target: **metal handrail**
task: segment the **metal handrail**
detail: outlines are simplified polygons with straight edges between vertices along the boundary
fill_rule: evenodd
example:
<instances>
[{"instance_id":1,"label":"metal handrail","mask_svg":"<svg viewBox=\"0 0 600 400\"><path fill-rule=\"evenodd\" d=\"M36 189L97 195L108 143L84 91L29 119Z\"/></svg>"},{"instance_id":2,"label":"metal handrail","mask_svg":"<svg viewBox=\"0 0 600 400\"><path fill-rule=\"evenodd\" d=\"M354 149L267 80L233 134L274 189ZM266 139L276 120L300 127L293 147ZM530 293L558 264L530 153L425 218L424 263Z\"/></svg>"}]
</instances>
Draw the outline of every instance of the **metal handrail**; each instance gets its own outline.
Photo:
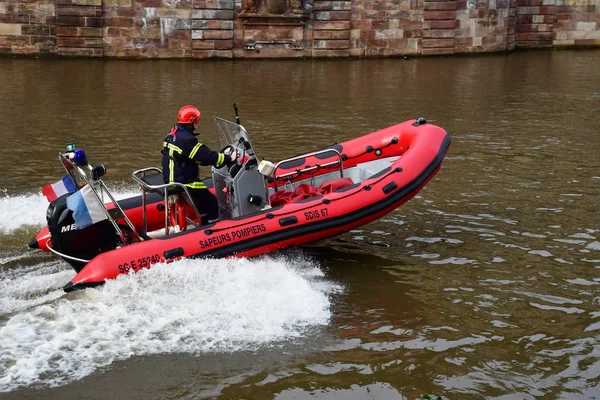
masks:
<instances>
[{"instance_id":1,"label":"metal handrail","mask_svg":"<svg viewBox=\"0 0 600 400\"><path fill-rule=\"evenodd\" d=\"M128 245L127 241L121 229L109 212L100 196L97 194L98 186L108 196L113 204L120 212L122 217L126 222L132 231L137 237L139 241L145 240L140 236L135 227L116 200L112 195L104 183L101 179L96 180L88 179L88 177L84 170L78 165L74 163L63 153L59 153L59 159L69 175L73 178L75 183L79 186L78 183L77 176L72 172L76 170L80 176L90 188L96 199L101 206L104 213L113 226L116 232L119 236L124 246ZM94 168L89 164L86 165L90 171Z\"/></svg>"},{"instance_id":2,"label":"metal handrail","mask_svg":"<svg viewBox=\"0 0 600 400\"><path fill-rule=\"evenodd\" d=\"M146 176L146 173L151 171L162 175L162 170L155 167L149 167L134 171L132 174L132 179L138 183L143 188L142 193L143 223L144 234L147 234L147 216L146 207L147 203L146 194L149 191L158 191L162 189L164 193L165 209L165 234L168 234L168 188L175 187L181 187L187 197L188 203L192 208L196 214L198 221L201 221L201 215L193 201L187 187L183 184L175 182L157 185L151 185L142 179ZM137 176L141 173L141 177Z\"/></svg>"},{"instance_id":3,"label":"metal handrail","mask_svg":"<svg viewBox=\"0 0 600 400\"><path fill-rule=\"evenodd\" d=\"M340 177L343 178L343 162L341 153L335 149L331 148L329 149L320 150L286 159L281 161L276 164L274 169L272 175L274 179L274 190L277 191L277 179L285 178L292 176L296 174L307 172L323 168L330 167L328 166L339 164L340 168ZM281 175L276 175L277 170L283 164L302 159L326 153L333 153L339 157L337 161L326 163L321 165L319 164L302 169L293 171L293 172Z\"/></svg>"}]
</instances>

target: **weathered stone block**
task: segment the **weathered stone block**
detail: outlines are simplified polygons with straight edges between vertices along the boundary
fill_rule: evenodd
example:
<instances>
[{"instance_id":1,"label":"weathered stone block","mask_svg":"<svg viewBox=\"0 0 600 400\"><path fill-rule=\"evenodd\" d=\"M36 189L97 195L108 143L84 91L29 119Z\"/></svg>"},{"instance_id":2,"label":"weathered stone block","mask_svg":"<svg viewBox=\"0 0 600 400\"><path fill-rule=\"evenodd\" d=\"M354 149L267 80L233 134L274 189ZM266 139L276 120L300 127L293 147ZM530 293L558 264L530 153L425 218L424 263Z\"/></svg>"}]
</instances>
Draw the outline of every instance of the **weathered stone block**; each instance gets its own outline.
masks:
<instances>
[{"instance_id":1,"label":"weathered stone block","mask_svg":"<svg viewBox=\"0 0 600 400\"><path fill-rule=\"evenodd\" d=\"M46 45L51 46L55 45L57 40L56 36L41 35L39 36L35 35L37 36L31 36L30 38L32 46L33 45Z\"/></svg>"},{"instance_id":2,"label":"weathered stone block","mask_svg":"<svg viewBox=\"0 0 600 400\"><path fill-rule=\"evenodd\" d=\"M177 39L169 38L168 41L168 48L171 49L191 49L191 40L181 39Z\"/></svg>"},{"instance_id":3,"label":"weathered stone block","mask_svg":"<svg viewBox=\"0 0 600 400\"><path fill-rule=\"evenodd\" d=\"M138 31L137 29L130 29L129 33L128 37L140 37L150 39L159 39L164 38L164 33L160 27L148 27L150 28L145 28ZM129 29L131 28L120 28L123 29Z\"/></svg>"},{"instance_id":4,"label":"weathered stone block","mask_svg":"<svg viewBox=\"0 0 600 400\"><path fill-rule=\"evenodd\" d=\"M5 37L0 37L0 47L5 48L5 47L18 46L24 46L29 45L31 44L30 39L30 37L24 36L3 36Z\"/></svg>"},{"instance_id":5,"label":"weathered stone block","mask_svg":"<svg viewBox=\"0 0 600 400\"><path fill-rule=\"evenodd\" d=\"M454 49L455 48L452 47L448 48L423 48L422 50L422 54L427 56L440 55L450 55L454 53Z\"/></svg>"},{"instance_id":6,"label":"weathered stone block","mask_svg":"<svg viewBox=\"0 0 600 400\"><path fill-rule=\"evenodd\" d=\"M424 5L424 10L429 11L452 11L457 10L457 2L455 1L437 1L435 2L425 2ZM542 1L540 0L535 0L538 1Z\"/></svg>"},{"instance_id":7,"label":"weathered stone block","mask_svg":"<svg viewBox=\"0 0 600 400\"><path fill-rule=\"evenodd\" d=\"M6 14L2 15L0 15L0 23L15 24L29 24L30 18L29 14L28 15Z\"/></svg>"},{"instance_id":8,"label":"weathered stone block","mask_svg":"<svg viewBox=\"0 0 600 400\"><path fill-rule=\"evenodd\" d=\"M157 11L156 16L160 18L172 18L189 19L191 16L191 10L189 9L182 9L162 8L158 8Z\"/></svg>"},{"instance_id":9,"label":"weathered stone block","mask_svg":"<svg viewBox=\"0 0 600 400\"><path fill-rule=\"evenodd\" d=\"M233 54L231 50L192 50L192 57L199 59L216 58L220 58L229 59L233 58Z\"/></svg>"},{"instance_id":10,"label":"weathered stone block","mask_svg":"<svg viewBox=\"0 0 600 400\"><path fill-rule=\"evenodd\" d=\"M159 49L158 50L158 58L184 58L186 53L184 49L177 49L161 48Z\"/></svg>"},{"instance_id":11,"label":"weathered stone block","mask_svg":"<svg viewBox=\"0 0 600 400\"><path fill-rule=\"evenodd\" d=\"M388 42L386 40L382 39L370 39L366 41L366 47L369 48L384 48L388 46Z\"/></svg>"},{"instance_id":12,"label":"weathered stone block","mask_svg":"<svg viewBox=\"0 0 600 400\"><path fill-rule=\"evenodd\" d=\"M349 40L315 40L313 43L313 48L316 49L348 49L350 46Z\"/></svg>"},{"instance_id":13,"label":"weathered stone block","mask_svg":"<svg viewBox=\"0 0 600 400\"><path fill-rule=\"evenodd\" d=\"M423 30L423 38L427 39L438 38L454 38L455 36L455 30L447 29L443 29L445 30Z\"/></svg>"},{"instance_id":14,"label":"weathered stone block","mask_svg":"<svg viewBox=\"0 0 600 400\"><path fill-rule=\"evenodd\" d=\"M454 39L423 39L422 42L422 47L425 48L450 47L454 47Z\"/></svg>"},{"instance_id":15,"label":"weathered stone block","mask_svg":"<svg viewBox=\"0 0 600 400\"><path fill-rule=\"evenodd\" d=\"M415 29L411 30L404 30L403 33L403 37L406 38L422 38L424 30L420 29Z\"/></svg>"},{"instance_id":16,"label":"weathered stone block","mask_svg":"<svg viewBox=\"0 0 600 400\"><path fill-rule=\"evenodd\" d=\"M389 29L390 28L390 24L389 21L385 20L373 20L372 22L371 20L371 25L372 29L379 30Z\"/></svg>"},{"instance_id":17,"label":"weathered stone block","mask_svg":"<svg viewBox=\"0 0 600 400\"><path fill-rule=\"evenodd\" d=\"M233 40L216 40L215 39L214 44L215 49L220 50L232 49L233 47Z\"/></svg>"},{"instance_id":18,"label":"weathered stone block","mask_svg":"<svg viewBox=\"0 0 600 400\"><path fill-rule=\"evenodd\" d=\"M554 40L553 43L555 45L573 45L575 44L575 40Z\"/></svg>"},{"instance_id":19,"label":"weathered stone block","mask_svg":"<svg viewBox=\"0 0 600 400\"><path fill-rule=\"evenodd\" d=\"M176 30L169 33L168 34L169 37L173 39L190 40L191 40L191 30Z\"/></svg>"},{"instance_id":20,"label":"weathered stone block","mask_svg":"<svg viewBox=\"0 0 600 400\"><path fill-rule=\"evenodd\" d=\"M0 23L0 35L16 35L18 36L22 34L22 25L20 24L6 23Z\"/></svg>"},{"instance_id":21,"label":"weathered stone block","mask_svg":"<svg viewBox=\"0 0 600 400\"><path fill-rule=\"evenodd\" d=\"M600 40L600 31L593 31L591 32L588 31L584 32L584 39L589 40L596 40L596 41Z\"/></svg>"},{"instance_id":22,"label":"weathered stone block","mask_svg":"<svg viewBox=\"0 0 600 400\"><path fill-rule=\"evenodd\" d=\"M138 12L135 8L125 7L120 7L118 8L117 9L116 16L127 17L136 17L138 16Z\"/></svg>"},{"instance_id":23,"label":"weathered stone block","mask_svg":"<svg viewBox=\"0 0 600 400\"><path fill-rule=\"evenodd\" d=\"M77 16L100 17L102 14L102 10L98 7L76 6L78 7L68 6L58 6L56 10L56 16Z\"/></svg>"},{"instance_id":24,"label":"weathered stone block","mask_svg":"<svg viewBox=\"0 0 600 400\"><path fill-rule=\"evenodd\" d=\"M38 25L22 25L21 30L21 34L24 35L40 35L45 36L50 35L50 26Z\"/></svg>"},{"instance_id":25,"label":"weathered stone block","mask_svg":"<svg viewBox=\"0 0 600 400\"><path fill-rule=\"evenodd\" d=\"M371 29L371 20L352 20L351 19L350 24L351 29L354 29L367 30Z\"/></svg>"},{"instance_id":26,"label":"weathered stone block","mask_svg":"<svg viewBox=\"0 0 600 400\"><path fill-rule=\"evenodd\" d=\"M78 36L87 37L102 37L102 28L83 27L79 27L78 30Z\"/></svg>"},{"instance_id":27,"label":"weathered stone block","mask_svg":"<svg viewBox=\"0 0 600 400\"><path fill-rule=\"evenodd\" d=\"M58 55L75 57L102 57L103 53L102 49L94 48L80 48L64 47L60 47L56 50Z\"/></svg>"},{"instance_id":28,"label":"weathered stone block","mask_svg":"<svg viewBox=\"0 0 600 400\"><path fill-rule=\"evenodd\" d=\"M13 46L11 50L13 54L34 54L39 53L39 47L37 46Z\"/></svg>"},{"instance_id":29,"label":"weathered stone block","mask_svg":"<svg viewBox=\"0 0 600 400\"><path fill-rule=\"evenodd\" d=\"M204 30L192 30L192 39L204 39Z\"/></svg>"},{"instance_id":30,"label":"weathered stone block","mask_svg":"<svg viewBox=\"0 0 600 400\"><path fill-rule=\"evenodd\" d=\"M576 30L581 31L590 32L594 31L598 29L598 25L595 21L593 22L577 22L576 26Z\"/></svg>"},{"instance_id":31,"label":"weathered stone block","mask_svg":"<svg viewBox=\"0 0 600 400\"><path fill-rule=\"evenodd\" d=\"M456 38L455 41L455 46L467 46L469 47L473 45L473 38L471 37L464 37L462 38Z\"/></svg>"},{"instance_id":32,"label":"weathered stone block","mask_svg":"<svg viewBox=\"0 0 600 400\"><path fill-rule=\"evenodd\" d=\"M204 39L211 40L216 40L233 39L233 31L229 30L204 30Z\"/></svg>"},{"instance_id":33,"label":"weathered stone block","mask_svg":"<svg viewBox=\"0 0 600 400\"><path fill-rule=\"evenodd\" d=\"M423 24L423 29L455 29L457 26L458 21L456 20L432 20L428 21L424 21Z\"/></svg>"},{"instance_id":34,"label":"weathered stone block","mask_svg":"<svg viewBox=\"0 0 600 400\"><path fill-rule=\"evenodd\" d=\"M203 29L208 29L208 20L192 20L191 23L191 29L195 30L198 29L205 30Z\"/></svg>"},{"instance_id":35,"label":"weathered stone block","mask_svg":"<svg viewBox=\"0 0 600 400\"><path fill-rule=\"evenodd\" d=\"M538 42L545 41L552 41L552 36L553 36L551 32L544 32L536 33L530 32L532 33L518 33L517 36L517 41L534 41Z\"/></svg>"},{"instance_id":36,"label":"weathered stone block","mask_svg":"<svg viewBox=\"0 0 600 400\"><path fill-rule=\"evenodd\" d=\"M347 10L350 11L352 8L352 1L315 1L313 9L319 11Z\"/></svg>"},{"instance_id":37,"label":"weathered stone block","mask_svg":"<svg viewBox=\"0 0 600 400\"><path fill-rule=\"evenodd\" d=\"M60 26L71 26L76 27L81 26L85 26L85 17L71 16L58 16L57 19L57 25Z\"/></svg>"},{"instance_id":38,"label":"weathered stone block","mask_svg":"<svg viewBox=\"0 0 600 400\"><path fill-rule=\"evenodd\" d=\"M195 49L201 49L203 50L214 49L215 45L215 44L213 40L192 40L192 48Z\"/></svg>"},{"instance_id":39,"label":"weathered stone block","mask_svg":"<svg viewBox=\"0 0 600 400\"><path fill-rule=\"evenodd\" d=\"M37 11L37 5L34 3L15 3L17 6L17 13L22 14L35 14Z\"/></svg>"},{"instance_id":40,"label":"weathered stone block","mask_svg":"<svg viewBox=\"0 0 600 400\"><path fill-rule=\"evenodd\" d=\"M350 29L350 21L332 21L328 22L320 21L317 21L313 22L313 29L316 30L346 30Z\"/></svg>"},{"instance_id":41,"label":"weathered stone block","mask_svg":"<svg viewBox=\"0 0 600 400\"><path fill-rule=\"evenodd\" d=\"M318 30L320 31L315 31L313 35L314 39L335 39L339 40L344 39L346 40L350 38L350 31L347 30L343 31L326 31ZM354 31L352 32L356 32L360 33L360 31Z\"/></svg>"},{"instance_id":42,"label":"weathered stone block","mask_svg":"<svg viewBox=\"0 0 600 400\"><path fill-rule=\"evenodd\" d=\"M208 20L208 25L207 29L218 29L229 30L233 30L233 21L219 20Z\"/></svg>"},{"instance_id":43,"label":"weathered stone block","mask_svg":"<svg viewBox=\"0 0 600 400\"><path fill-rule=\"evenodd\" d=\"M520 15L532 15L541 14L540 11L541 7L537 6L531 6L527 7L518 7L517 10L517 14Z\"/></svg>"},{"instance_id":44,"label":"weathered stone block","mask_svg":"<svg viewBox=\"0 0 600 400\"><path fill-rule=\"evenodd\" d=\"M98 6L102 6L102 0L71 0L71 4L75 5L79 5Z\"/></svg>"},{"instance_id":45,"label":"weathered stone block","mask_svg":"<svg viewBox=\"0 0 600 400\"><path fill-rule=\"evenodd\" d=\"M320 21L330 20L330 12L320 11L318 11L314 13L314 16L315 20Z\"/></svg>"},{"instance_id":46,"label":"weathered stone block","mask_svg":"<svg viewBox=\"0 0 600 400\"><path fill-rule=\"evenodd\" d=\"M136 26L136 22L133 18L123 17L110 17L108 18L104 18L104 26L107 27L132 27ZM140 27L142 26L142 22L141 20L138 26Z\"/></svg>"},{"instance_id":47,"label":"weathered stone block","mask_svg":"<svg viewBox=\"0 0 600 400\"><path fill-rule=\"evenodd\" d=\"M72 47L89 48L87 47L94 48L99 48L103 47L103 39L101 38L72 37L63 37L61 38L57 38L57 45L60 47Z\"/></svg>"},{"instance_id":48,"label":"weathered stone block","mask_svg":"<svg viewBox=\"0 0 600 400\"><path fill-rule=\"evenodd\" d=\"M54 4L44 3L38 3L37 6L37 14L41 16L51 16L55 15L55 6Z\"/></svg>"},{"instance_id":49,"label":"weathered stone block","mask_svg":"<svg viewBox=\"0 0 600 400\"><path fill-rule=\"evenodd\" d=\"M192 10L191 17L193 19L216 19L233 20L233 11L227 10L198 10L194 9L196 10Z\"/></svg>"},{"instance_id":50,"label":"weathered stone block","mask_svg":"<svg viewBox=\"0 0 600 400\"><path fill-rule=\"evenodd\" d=\"M78 28L74 27L60 27L60 26L56 28L56 35L59 36L78 36Z\"/></svg>"},{"instance_id":51,"label":"weathered stone block","mask_svg":"<svg viewBox=\"0 0 600 400\"><path fill-rule=\"evenodd\" d=\"M423 16L425 20L454 20L456 19L456 15L455 11L425 11Z\"/></svg>"},{"instance_id":52,"label":"weathered stone block","mask_svg":"<svg viewBox=\"0 0 600 400\"><path fill-rule=\"evenodd\" d=\"M371 47L366 49L366 56L369 57L382 57L384 54L385 47Z\"/></svg>"},{"instance_id":53,"label":"weathered stone block","mask_svg":"<svg viewBox=\"0 0 600 400\"><path fill-rule=\"evenodd\" d=\"M386 30L377 30L373 31L374 35L373 39L401 39L405 37L404 34L404 30L402 29L390 29Z\"/></svg>"},{"instance_id":54,"label":"weathered stone block","mask_svg":"<svg viewBox=\"0 0 600 400\"><path fill-rule=\"evenodd\" d=\"M140 47L144 46L146 47L151 45L150 42L146 42L147 39L134 39L122 37L107 37L103 37L103 41L106 47L104 49L119 49L130 47ZM144 42L140 42L139 46L137 46L136 40L144 40ZM111 54L114 52L111 50Z\"/></svg>"},{"instance_id":55,"label":"weathered stone block","mask_svg":"<svg viewBox=\"0 0 600 400\"><path fill-rule=\"evenodd\" d=\"M350 11L331 11L330 13L329 11L330 20L350 20L352 15Z\"/></svg>"},{"instance_id":56,"label":"weathered stone block","mask_svg":"<svg viewBox=\"0 0 600 400\"><path fill-rule=\"evenodd\" d=\"M192 7L198 9L216 9L229 10L233 10L234 6L234 0L193 0Z\"/></svg>"},{"instance_id":57,"label":"weathered stone block","mask_svg":"<svg viewBox=\"0 0 600 400\"><path fill-rule=\"evenodd\" d=\"M350 55L350 51L348 50L323 49L313 49L312 54L313 57L318 58L334 58L347 57Z\"/></svg>"}]
</instances>

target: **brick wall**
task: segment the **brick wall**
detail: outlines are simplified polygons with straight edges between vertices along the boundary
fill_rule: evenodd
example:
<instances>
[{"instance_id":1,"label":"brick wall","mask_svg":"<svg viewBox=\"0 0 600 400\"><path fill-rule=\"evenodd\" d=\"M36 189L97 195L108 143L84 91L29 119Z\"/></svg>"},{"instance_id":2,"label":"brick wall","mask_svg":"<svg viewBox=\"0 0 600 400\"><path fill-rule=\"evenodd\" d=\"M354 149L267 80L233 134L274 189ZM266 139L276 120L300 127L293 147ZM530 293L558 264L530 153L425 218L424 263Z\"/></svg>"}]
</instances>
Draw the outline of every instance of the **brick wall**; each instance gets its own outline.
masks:
<instances>
[{"instance_id":1,"label":"brick wall","mask_svg":"<svg viewBox=\"0 0 600 400\"><path fill-rule=\"evenodd\" d=\"M352 7L352 1L331 1L315 0L314 5L312 28L313 31L312 52L313 57L348 57L350 54L351 21L353 12Z\"/></svg>"},{"instance_id":2,"label":"brick wall","mask_svg":"<svg viewBox=\"0 0 600 400\"><path fill-rule=\"evenodd\" d=\"M56 34L57 54L66 56L75 55L80 56L99 57L103 57L103 37L102 26L103 22L102 13L101 0L58 0L55 7L56 15Z\"/></svg>"},{"instance_id":3,"label":"brick wall","mask_svg":"<svg viewBox=\"0 0 600 400\"><path fill-rule=\"evenodd\" d=\"M553 0L555 16L554 27L553 45L600 45L600 2L597 0L578 1L574 0ZM551 0L546 1L552 2Z\"/></svg>"},{"instance_id":4,"label":"brick wall","mask_svg":"<svg viewBox=\"0 0 600 400\"><path fill-rule=\"evenodd\" d=\"M423 34L424 19L423 0L382 0L372 1L353 1L353 8L351 25L352 29L351 34L353 41L352 55L368 57L395 56L420 53Z\"/></svg>"},{"instance_id":5,"label":"brick wall","mask_svg":"<svg viewBox=\"0 0 600 400\"><path fill-rule=\"evenodd\" d=\"M459 0L457 14L456 53L487 52L496 52L514 49L515 39L515 18L517 11L515 0Z\"/></svg>"},{"instance_id":6,"label":"brick wall","mask_svg":"<svg viewBox=\"0 0 600 400\"><path fill-rule=\"evenodd\" d=\"M37 55L46 54L52 54L56 53L56 35L55 4L55 0L40 0L35 2L27 1L4 1L0 2L0 54L33 54Z\"/></svg>"},{"instance_id":7,"label":"brick wall","mask_svg":"<svg viewBox=\"0 0 600 400\"><path fill-rule=\"evenodd\" d=\"M600 0L304 0L304 7L279 15L248 14L243 11L241 0L0 0L0 54L19 54L98 57L149 58L381 57L411 55L443 55L512 50L516 47L600 46Z\"/></svg>"}]
</instances>

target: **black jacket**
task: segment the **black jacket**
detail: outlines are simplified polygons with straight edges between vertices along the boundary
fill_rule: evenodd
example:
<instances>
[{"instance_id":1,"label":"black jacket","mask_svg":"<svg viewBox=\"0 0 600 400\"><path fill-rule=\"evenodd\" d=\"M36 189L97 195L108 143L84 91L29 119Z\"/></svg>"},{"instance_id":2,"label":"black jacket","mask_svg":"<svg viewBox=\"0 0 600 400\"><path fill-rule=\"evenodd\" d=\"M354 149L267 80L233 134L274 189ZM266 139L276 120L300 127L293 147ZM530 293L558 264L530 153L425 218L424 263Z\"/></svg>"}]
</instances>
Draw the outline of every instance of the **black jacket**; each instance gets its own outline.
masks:
<instances>
[{"instance_id":1,"label":"black jacket","mask_svg":"<svg viewBox=\"0 0 600 400\"><path fill-rule=\"evenodd\" d=\"M182 183L191 188L196 189L201 189L206 187L199 176L199 165L212 165L219 167L232 162L230 157L212 150L207 146L199 143L195 135L184 127L178 124L172 130L164 139L162 153L163 154L162 163L163 179L165 183L176 182Z\"/></svg>"}]
</instances>

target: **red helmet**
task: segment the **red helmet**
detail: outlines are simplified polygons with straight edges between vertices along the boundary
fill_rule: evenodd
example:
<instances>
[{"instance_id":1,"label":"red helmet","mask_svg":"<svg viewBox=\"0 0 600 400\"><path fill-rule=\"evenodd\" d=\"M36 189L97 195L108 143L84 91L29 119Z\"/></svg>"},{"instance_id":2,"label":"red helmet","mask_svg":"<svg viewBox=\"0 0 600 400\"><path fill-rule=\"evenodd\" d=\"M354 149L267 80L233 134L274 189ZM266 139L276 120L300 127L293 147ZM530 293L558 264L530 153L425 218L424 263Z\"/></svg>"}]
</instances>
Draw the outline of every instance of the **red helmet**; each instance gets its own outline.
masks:
<instances>
[{"instance_id":1,"label":"red helmet","mask_svg":"<svg viewBox=\"0 0 600 400\"><path fill-rule=\"evenodd\" d=\"M178 123L189 124L198 124L200 119L201 113L197 108L191 105L186 105L179 110L178 115Z\"/></svg>"}]
</instances>

